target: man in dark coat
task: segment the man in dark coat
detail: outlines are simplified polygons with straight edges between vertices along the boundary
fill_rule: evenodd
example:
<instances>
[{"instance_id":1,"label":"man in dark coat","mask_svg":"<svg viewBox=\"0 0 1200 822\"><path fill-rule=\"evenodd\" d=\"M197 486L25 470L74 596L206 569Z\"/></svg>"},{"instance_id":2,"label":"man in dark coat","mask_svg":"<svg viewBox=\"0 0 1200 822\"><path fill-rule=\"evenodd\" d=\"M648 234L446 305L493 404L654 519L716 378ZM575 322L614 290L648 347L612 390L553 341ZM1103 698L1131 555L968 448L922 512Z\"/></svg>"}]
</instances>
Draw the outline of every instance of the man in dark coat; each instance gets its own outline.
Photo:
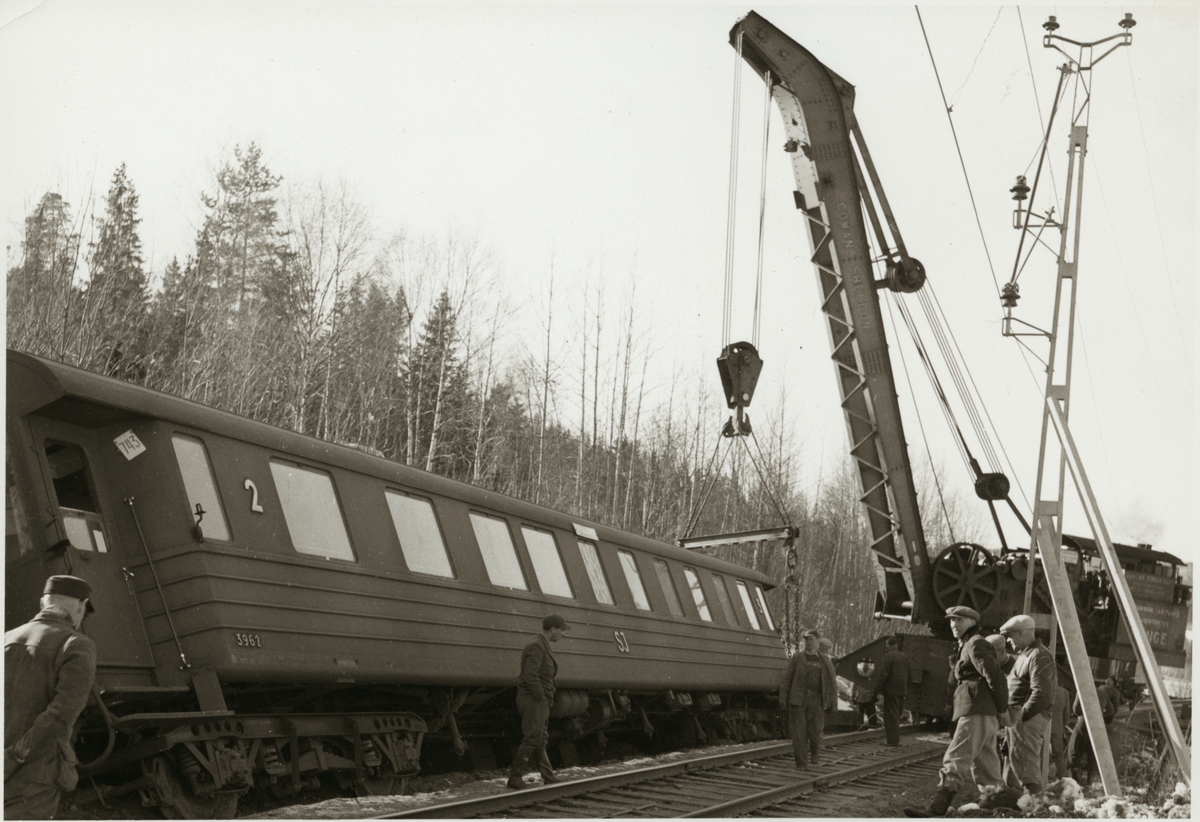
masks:
<instances>
[{"instance_id":1,"label":"man in dark coat","mask_svg":"<svg viewBox=\"0 0 1200 822\"><path fill-rule=\"evenodd\" d=\"M955 682L952 720L958 721L944 757L937 791L926 809L904 808L908 817L942 817L948 809L956 792L964 783L968 771L978 787L988 786L1003 787L1001 768L997 750L997 736L1000 726L1007 721L1008 696L1007 683L997 664L994 649L977 628L979 613L967 606L954 606L946 611L958 648L951 672Z\"/></svg>"},{"instance_id":2,"label":"man in dark coat","mask_svg":"<svg viewBox=\"0 0 1200 822\"><path fill-rule=\"evenodd\" d=\"M883 693L883 716L886 744L890 746L898 746L900 742L899 724L910 677L910 664L908 658L899 648L899 638L892 636L885 641L886 650L876 674L875 694Z\"/></svg>"},{"instance_id":3,"label":"man in dark coat","mask_svg":"<svg viewBox=\"0 0 1200 822\"><path fill-rule=\"evenodd\" d=\"M71 742L74 724L87 702L95 675L96 653L94 642L79 631L86 614L92 611L90 584L74 576L51 576L46 583L39 613L29 622L5 634L5 702L4 817L10 819L51 819L56 814L62 791L72 791L77 783L76 760Z\"/></svg>"},{"instance_id":4,"label":"man in dark coat","mask_svg":"<svg viewBox=\"0 0 1200 822\"><path fill-rule=\"evenodd\" d=\"M1007 678L1009 700L1007 729L1008 755L1004 770L1007 782L1014 787L1023 787L1028 794L1039 793L1046 785L1049 778L1042 765L1042 748L1051 731L1051 716L1057 685L1057 677L1054 659L1043 643L1036 637L1034 620L1028 615L1022 614L1010 618L1000 629L1016 653L1014 664Z\"/></svg>"},{"instance_id":5,"label":"man in dark coat","mask_svg":"<svg viewBox=\"0 0 1200 822\"><path fill-rule=\"evenodd\" d=\"M527 786L523 779L527 762L532 754L537 754L537 767L545 783L557 782L546 749L548 738L548 721L554 701L557 664L551 652L550 644L558 641L569 627L563 617L552 613L543 619L542 631L523 649L516 702L521 718L523 738L513 757L507 784L508 788L521 789Z\"/></svg>"},{"instance_id":6,"label":"man in dark coat","mask_svg":"<svg viewBox=\"0 0 1200 822\"><path fill-rule=\"evenodd\" d=\"M833 664L827 655L820 653L820 638L818 630L811 629L804 632L804 649L795 653L789 661L781 682L779 698L780 707L788 712L789 727L796 767L802 769L807 768L809 761L818 764L822 743L825 710L836 706L836 683Z\"/></svg>"}]
</instances>

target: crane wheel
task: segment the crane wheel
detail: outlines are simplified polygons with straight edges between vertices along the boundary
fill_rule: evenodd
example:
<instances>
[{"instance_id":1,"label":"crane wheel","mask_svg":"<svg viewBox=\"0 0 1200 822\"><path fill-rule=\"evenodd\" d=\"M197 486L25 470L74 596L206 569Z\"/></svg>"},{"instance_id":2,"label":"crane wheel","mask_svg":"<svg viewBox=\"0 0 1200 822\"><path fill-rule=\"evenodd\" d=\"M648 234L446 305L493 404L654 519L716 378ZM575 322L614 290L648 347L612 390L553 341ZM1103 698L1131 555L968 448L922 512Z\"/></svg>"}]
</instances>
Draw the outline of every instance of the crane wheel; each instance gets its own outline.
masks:
<instances>
[{"instance_id":1,"label":"crane wheel","mask_svg":"<svg viewBox=\"0 0 1200 822\"><path fill-rule=\"evenodd\" d=\"M990 553L981 546L972 543L960 542L951 545L941 552L933 562L932 573L935 600L943 610L956 606L967 606L982 614L995 600L1000 588L1000 567Z\"/></svg>"}]
</instances>

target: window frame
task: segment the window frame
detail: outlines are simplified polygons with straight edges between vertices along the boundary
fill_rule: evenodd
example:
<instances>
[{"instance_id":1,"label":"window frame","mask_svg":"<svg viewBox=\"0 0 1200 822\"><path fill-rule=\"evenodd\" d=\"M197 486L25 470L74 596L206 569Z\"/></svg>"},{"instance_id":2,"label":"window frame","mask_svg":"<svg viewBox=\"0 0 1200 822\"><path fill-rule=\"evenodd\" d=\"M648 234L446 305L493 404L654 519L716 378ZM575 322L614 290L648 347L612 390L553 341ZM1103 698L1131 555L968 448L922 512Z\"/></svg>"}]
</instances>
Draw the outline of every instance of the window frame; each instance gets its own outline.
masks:
<instances>
[{"instance_id":1,"label":"window frame","mask_svg":"<svg viewBox=\"0 0 1200 822\"><path fill-rule=\"evenodd\" d=\"M676 589L670 567L665 560L659 557L651 557L653 566L669 610L672 615L682 618L686 617L681 600Z\"/></svg>"},{"instance_id":2,"label":"window frame","mask_svg":"<svg viewBox=\"0 0 1200 822\"><path fill-rule=\"evenodd\" d=\"M541 592L545 595L574 600L577 598L563 559L561 550L554 532L548 529L525 523L521 523L520 530L533 570L535 579ZM539 570L540 564L528 537L528 533L538 534L549 538L557 564L567 591L565 594L547 590Z\"/></svg>"},{"instance_id":3,"label":"window frame","mask_svg":"<svg viewBox=\"0 0 1200 822\"><path fill-rule=\"evenodd\" d=\"M745 581L739 579L735 579L735 584L742 604L747 613L750 623L750 628L755 631L761 631L762 629L748 585Z\"/></svg>"},{"instance_id":4,"label":"window frame","mask_svg":"<svg viewBox=\"0 0 1200 822\"><path fill-rule=\"evenodd\" d=\"M394 486L385 486L383 490L385 503L400 550L401 557L408 572L438 579L456 579L458 575L453 559L449 551L437 508L432 498L425 497ZM441 548L441 553L449 573L445 574L414 568L405 549L404 542L396 523L396 515L390 500L392 496L427 505Z\"/></svg>"},{"instance_id":5,"label":"window frame","mask_svg":"<svg viewBox=\"0 0 1200 822\"><path fill-rule=\"evenodd\" d=\"M725 617L725 624L735 627L741 627L741 622L727 587L727 582L724 575L712 573L713 584L717 594L717 599Z\"/></svg>"},{"instance_id":6,"label":"window frame","mask_svg":"<svg viewBox=\"0 0 1200 822\"><path fill-rule=\"evenodd\" d=\"M702 621L713 623L712 612L707 602L707 597L703 589L702 582L697 568L684 566L685 577L697 611Z\"/></svg>"},{"instance_id":7,"label":"window frame","mask_svg":"<svg viewBox=\"0 0 1200 822\"><path fill-rule=\"evenodd\" d=\"M616 604L611 582L603 564L598 542L578 536L576 536L576 542L588 577L592 592L597 604L615 608ZM592 568L599 576L599 580L603 587L603 592L607 599L602 598L596 586L597 580ZM589 560L589 556L594 558L594 565ZM584 546L591 550L585 552Z\"/></svg>"},{"instance_id":8,"label":"window frame","mask_svg":"<svg viewBox=\"0 0 1200 822\"><path fill-rule=\"evenodd\" d=\"M527 592L531 591L529 580L521 561L511 529L511 524L507 517L475 509L469 509L468 515L475 541L485 568L489 583L494 587ZM503 525L515 568L522 584L520 588L497 580L493 575L493 568L488 562L488 557L491 551L491 542L486 553L480 536L480 532L476 525L477 518L480 520L497 522ZM497 571L506 570L497 567Z\"/></svg>"},{"instance_id":9,"label":"window frame","mask_svg":"<svg viewBox=\"0 0 1200 822\"><path fill-rule=\"evenodd\" d=\"M205 529L203 520L199 523L205 540L230 543L234 542L230 521L219 488L206 442L194 434L174 429L170 434L172 452L188 504L187 508L190 524L196 526L195 512L191 492L176 443L177 440L183 440L198 446L203 459L209 482L209 489L214 497L225 533L224 537L210 535ZM211 512L205 511L206 516Z\"/></svg>"},{"instance_id":10,"label":"window frame","mask_svg":"<svg viewBox=\"0 0 1200 822\"><path fill-rule=\"evenodd\" d=\"M618 559L622 569L625 580L632 596L635 608L640 612L652 613L654 609L650 601L641 570L638 566L636 556L632 551L625 549L617 549ZM636 590L632 582L636 581L637 585ZM642 602L639 601L639 592L641 597Z\"/></svg>"},{"instance_id":11,"label":"window frame","mask_svg":"<svg viewBox=\"0 0 1200 822\"><path fill-rule=\"evenodd\" d=\"M358 557L351 538L344 507L341 502L338 487L331 472L324 468L318 468L301 462L272 455L267 459L272 481L273 489L280 503L280 509L293 551L301 556L353 563L358 563ZM279 478L275 471L276 466L283 467L320 476L328 480L333 502L339 515L349 557L334 555L313 550L303 550L297 546L288 515L288 507L280 488Z\"/></svg>"}]
</instances>

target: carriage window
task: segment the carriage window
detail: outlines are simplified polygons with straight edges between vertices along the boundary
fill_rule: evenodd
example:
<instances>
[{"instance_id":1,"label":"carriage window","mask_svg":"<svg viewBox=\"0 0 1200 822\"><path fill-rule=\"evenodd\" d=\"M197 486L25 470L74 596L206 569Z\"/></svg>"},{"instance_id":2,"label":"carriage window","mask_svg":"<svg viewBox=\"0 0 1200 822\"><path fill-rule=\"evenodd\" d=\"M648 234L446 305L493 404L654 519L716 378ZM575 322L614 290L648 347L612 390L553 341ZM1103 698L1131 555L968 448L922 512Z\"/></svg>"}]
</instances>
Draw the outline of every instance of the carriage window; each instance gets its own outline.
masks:
<instances>
[{"instance_id":1,"label":"carriage window","mask_svg":"<svg viewBox=\"0 0 1200 822\"><path fill-rule=\"evenodd\" d=\"M505 520L471 512L470 517L490 580L496 585L521 590L528 590L528 585L525 579Z\"/></svg>"},{"instance_id":2,"label":"carriage window","mask_svg":"<svg viewBox=\"0 0 1200 822\"><path fill-rule=\"evenodd\" d=\"M713 578L718 600L727 624L736 626L740 625L740 621L732 604L724 577L714 574Z\"/></svg>"},{"instance_id":3,"label":"carriage window","mask_svg":"<svg viewBox=\"0 0 1200 822\"><path fill-rule=\"evenodd\" d=\"M200 525L205 538L226 541L230 539L220 499L217 494L211 469L203 443L198 438L175 434L172 441L187 496L189 513L192 524L196 522L196 509L198 504L204 512Z\"/></svg>"},{"instance_id":4,"label":"carriage window","mask_svg":"<svg viewBox=\"0 0 1200 822\"><path fill-rule=\"evenodd\" d=\"M86 457L82 449L77 445L47 440L45 451L66 537L75 549L107 553L107 547L89 475Z\"/></svg>"},{"instance_id":5,"label":"carriage window","mask_svg":"<svg viewBox=\"0 0 1200 822\"><path fill-rule=\"evenodd\" d=\"M331 478L328 474L294 464L271 460L270 466L291 540L296 551L303 554L354 561L354 556Z\"/></svg>"},{"instance_id":6,"label":"carriage window","mask_svg":"<svg viewBox=\"0 0 1200 822\"><path fill-rule=\"evenodd\" d=\"M769 630L773 631L776 630L766 601L765 596L761 587L755 585L755 594L763 617Z\"/></svg>"},{"instance_id":7,"label":"carriage window","mask_svg":"<svg viewBox=\"0 0 1200 822\"><path fill-rule=\"evenodd\" d=\"M626 551L618 551L620 562L634 600L635 605L639 610L650 611L651 607L633 554Z\"/></svg>"},{"instance_id":8,"label":"carriage window","mask_svg":"<svg viewBox=\"0 0 1200 822\"><path fill-rule=\"evenodd\" d=\"M553 534L523 526L522 531L533 565L539 585L544 593L556 596L574 598Z\"/></svg>"},{"instance_id":9,"label":"carriage window","mask_svg":"<svg viewBox=\"0 0 1200 822\"><path fill-rule=\"evenodd\" d=\"M673 582L671 577L669 568L665 562L659 559L654 559L653 564L670 611L675 616L684 616L682 608Z\"/></svg>"},{"instance_id":10,"label":"carriage window","mask_svg":"<svg viewBox=\"0 0 1200 822\"><path fill-rule=\"evenodd\" d=\"M434 512L432 504L429 500L410 496L391 490L385 490L385 496L405 561L410 571L450 578L454 575Z\"/></svg>"},{"instance_id":11,"label":"carriage window","mask_svg":"<svg viewBox=\"0 0 1200 822\"><path fill-rule=\"evenodd\" d=\"M701 617L705 621L711 622L712 618L698 575L694 569L689 568L685 568L685 575L695 603Z\"/></svg>"},{"instance_id":12,"label":"carriage window","mask_svg":"<svg viewBox=\"0 0 1200 822\"><path fill-rule=\"evenodd\" d=\"M740 581L736 581L736 585L741 601L750 621L751 625L754 630L761 630L761 626L748 590L744 582Z\"/></svg>"},{"instance_id":13,"label":"carriage window","mask_svg":"<svg viewBox=\"0 0 1200 822\"><path fill-rule=\"evenodd\" d=\"M596 547L593 543L578 539L578 545L597 601L603 604L612 605L614 602Z\"/></svg>"}]
</instances>

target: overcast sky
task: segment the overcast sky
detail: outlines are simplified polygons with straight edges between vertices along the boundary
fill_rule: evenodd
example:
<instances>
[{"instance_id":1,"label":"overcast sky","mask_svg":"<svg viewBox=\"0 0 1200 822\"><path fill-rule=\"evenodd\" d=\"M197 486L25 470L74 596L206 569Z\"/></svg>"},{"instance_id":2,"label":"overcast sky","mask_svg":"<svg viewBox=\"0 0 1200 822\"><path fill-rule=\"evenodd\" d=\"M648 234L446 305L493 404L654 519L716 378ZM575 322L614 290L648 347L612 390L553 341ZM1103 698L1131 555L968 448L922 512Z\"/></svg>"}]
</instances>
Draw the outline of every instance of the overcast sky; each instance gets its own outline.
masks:
<instances>
[{"instance_id":1,"label":"overcast sky","mask_svg":"<svg viewBox=\"0 0 1200 822\"><path fill-rule=\"evenodd\" d=\"M727 32L751 5L466 6L390 3L0 2L0 210L9 267L19 261L23 219L46 190L59 191L79 214L104 194L115 167L124 162L140 196L141 235L152 272L189 253L202 215L199 198L235 145L257 142L285 185L343 181L370 212L378 232L472 232L496 251L506 289L517 305L512 336L537 338L552 259L564 346L588 278L602 271L614 315L634 282L659 400L673 372L717 380L735 63ZM909 251L922 261L1012 464L1016 498L1027 514L1035 483L1043 382L1035 356L1001 336L997 284L1009 279L1017 249L1009 190L1018 174L1031 176L1063 55L1042 47L1042 22L1056 14L1064 37L1088 42L1115 34L1125 11L1137 19L1132 48L1120 48L1095 67L1079 266L1079 327L1071 424L1114 540L1157 547L1195 561L1195 273L1197 11L1193 5L1012 7L971 5L893 6L760 6L755 9L857 88L856 113ZM810 483L834 469L848 448L807 243L794 207L777 112L772 114L761 349L766 364L751 417L765 415L784 391ZM748 68L742 75L734 338L749 338L756 249L762 110L762 83ZM894 360L914 463L928 463L924 437L955 494L971 499L970 484L909 348L904 362ZM1021 277L1021 318L1047 328L1055 268L1052 254L1035 253ZM1052 188L1062 200L1067 138L1060 127L1051 138ZM925 36L950 103L966 170L961 168ZM1069 507L1066 531L1090 535L1077 506ZM987 244L976 225L968 180Z\"/></svg>"}]
</instances>

